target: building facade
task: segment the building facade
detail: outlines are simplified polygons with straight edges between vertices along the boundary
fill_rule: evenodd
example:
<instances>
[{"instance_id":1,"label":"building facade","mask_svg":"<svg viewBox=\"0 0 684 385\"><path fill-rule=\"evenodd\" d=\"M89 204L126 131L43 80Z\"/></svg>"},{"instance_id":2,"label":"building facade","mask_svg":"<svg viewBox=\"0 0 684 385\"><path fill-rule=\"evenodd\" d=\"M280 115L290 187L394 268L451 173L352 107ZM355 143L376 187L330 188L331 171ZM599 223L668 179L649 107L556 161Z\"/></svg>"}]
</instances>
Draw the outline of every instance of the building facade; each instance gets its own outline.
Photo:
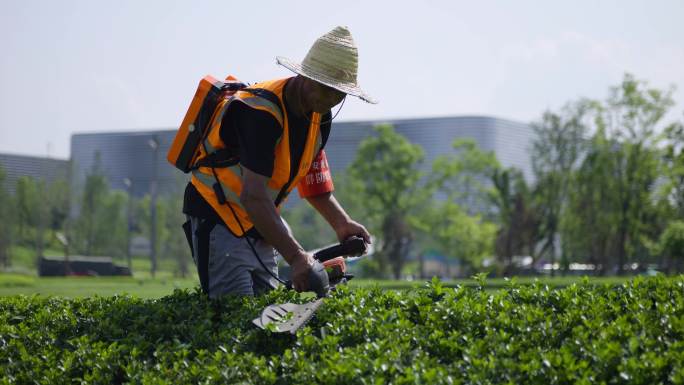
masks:
<instances>
[{"instance_id":1,"label":"building facade","mask_svg":"<svg viewBox=\"0 0 684 385\"><path fill-rule=\"evenodd\" d=\"M27 176L32 178L37 181L42 180L49 184L59 179L68 179L70 167L68 160L40 157L0 153L0 167L4 170L5 178L3 188L11 194L15 194L17 182L20 177Z\"/></svg>"},{"instance_id":2,"label":"building facade","mask_svg":"<svg viewBox=\"0 0 684 385\"><path fill-rule=\"evenodd\" d=\"M166 160L166 154L175 134L174 130L158 130L154 131L74 134L71 139L71 181L72 191L78 195L82 189L88 174L99 173L105 175L111 188L124 191L129 191L134 197L142 197L150 192L155 181L159 195L176 194L188 178L185 174L171 166Z\"/></svg>"},{"instance_id":3,"label":"building facade","mask_svg":"<svg viewBox=\"0 0 684 385\"><path fill-rule=\"evenodd\" d=\"M339 122L333 124L331 134L325 149L333 175L346 169L354 159L360 142L372 133L372 126L383 123L392 124L397 132L407 137L409 141L422 147L425 153L424 170L428 170L436 156L453 153L453 142L460 138L472 138L484 151L493 151L503 166L520 168L528 180L532 177L529 153L534 135L533 129L529 125L509 120L483 116L464 116L432 118L373 121ZM133 196L140 197L150 192L155 180L159 194L182 194L182 190L189 177L167 163L166 154L175 134L175 130L160 130L156 131L74 134L71 140L71 169L72 191L77 195L82 187L88 174L99 169L107 178L112 188L130 191ZM290 205L298 200L297 194L292 194Z\"/></svg>"},{"instance_id":4,"label":"building facade","mask_svg":"<svg viewBox=\"0 0 684 385\"><path fill-rule=\"evenodd\" d=\"M380 121L344 122L334 124L326 149L326 153L333 173L347 168L354 158L360 142L372 133L371 128L377 124L386 123L393 125L396 131L406 137L409 141L422 147L425 155L423 166L425 171L429 170L433 161L437 156L454 153L453 144L456 139L472 138L483 151L492 151L503 166L519 168L529 181L533 177L529 153L534 135L533 129L526 124L504 119L482 116L454 117L403 119Z\"/></svg>"}]
</instances>

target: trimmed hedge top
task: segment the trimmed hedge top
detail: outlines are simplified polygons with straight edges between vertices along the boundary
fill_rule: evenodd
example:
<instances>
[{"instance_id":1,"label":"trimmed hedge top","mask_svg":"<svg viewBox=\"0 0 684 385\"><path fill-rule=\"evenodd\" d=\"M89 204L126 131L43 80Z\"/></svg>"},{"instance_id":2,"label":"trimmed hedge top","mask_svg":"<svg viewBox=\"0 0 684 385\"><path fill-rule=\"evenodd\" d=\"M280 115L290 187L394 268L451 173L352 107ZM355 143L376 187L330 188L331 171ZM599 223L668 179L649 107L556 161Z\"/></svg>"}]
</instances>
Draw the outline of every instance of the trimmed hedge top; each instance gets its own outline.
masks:
<instances>
[{"instance_id":1,"label":"trimmed hedge top","mask_svg":"<svg viewBox=\"0 0 684 385\"><path fill-rule=\"evenodd\" d=\"M588 280L556 291L541 284L509 286L492 294L477 288L445 288L435 279L423 289L397 292L342 287L318 309L317 316L295 336L275 334L257 329L250 323L268 303L307 301L297 293L279 290L257 298L225 298L212 302L198 291L178 290L162 299L146 300L128 296L98 297L73 300L53 297L21 296L0 298L0 384L25 383L129 383L156 384L168 383L341 384L598 384L653 384L684 383L684 276L673 279L660 278L636 279L622 285L592 285Z\"/></svg>"}]
</instances>

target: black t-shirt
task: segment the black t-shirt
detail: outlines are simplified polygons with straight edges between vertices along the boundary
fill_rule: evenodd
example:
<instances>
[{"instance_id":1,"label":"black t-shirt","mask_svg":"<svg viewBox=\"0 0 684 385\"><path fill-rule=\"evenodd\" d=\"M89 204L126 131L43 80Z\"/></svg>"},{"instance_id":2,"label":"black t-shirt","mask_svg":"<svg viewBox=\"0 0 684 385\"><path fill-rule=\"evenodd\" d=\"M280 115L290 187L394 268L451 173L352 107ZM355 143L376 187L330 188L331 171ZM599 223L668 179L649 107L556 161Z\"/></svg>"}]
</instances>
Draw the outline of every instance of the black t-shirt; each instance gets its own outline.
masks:
<instances>
[{"instance_id":1,"label":"black t-shirt","mask_svg":"<svg viewBox=\"0 0 684 385\"><path fill-rule=\"evenodd\" d=\"M275 157L275 148L282 135L283 130L276 119L268 112L253 109L241 103L232 103L224 115L221 125L219 135L232 154L238 154L241 165L256 173L269 177L272 175ZM310 124L309 119L290 113L288 117L290 136L291 172L296 173L304 150ZM183 213L199 218L212 219L221 224L220 218L190 182L185 191ZM327 143L331 126L330 119L331 115L329 111L322 116L321 135L323 146ZM250 236L259 237L254 228L253 231L248 232Z\"/></svg>"}]
</instances>

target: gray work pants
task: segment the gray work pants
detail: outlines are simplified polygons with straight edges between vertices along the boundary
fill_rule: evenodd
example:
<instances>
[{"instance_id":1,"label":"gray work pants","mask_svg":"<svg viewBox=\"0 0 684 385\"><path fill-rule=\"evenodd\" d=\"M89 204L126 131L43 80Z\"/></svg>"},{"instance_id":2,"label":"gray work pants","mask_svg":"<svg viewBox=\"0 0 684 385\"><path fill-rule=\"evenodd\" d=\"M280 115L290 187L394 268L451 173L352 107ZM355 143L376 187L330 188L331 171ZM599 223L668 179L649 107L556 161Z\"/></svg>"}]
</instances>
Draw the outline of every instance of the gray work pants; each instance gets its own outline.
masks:
<instances>
[{"instance_id":1,"label":"gray work pants","mask_svg":"<svg viewBox=\"0 0 684 385\"><path fill-rule=\"evenodd\" d=\"M222 224L215 224L212 228L206 224L204 219L189 217L192 232L193 258L197 267L203 289L212 299L226 294L247 295L255 295L277 288L278 281L266 271L252 251L245 237L241 238L236 237ZM262 240L249 238L266 268L270 270L274 275L278 276L277 257L278 253L271 245Z\"/></svg>"}]
</instances>

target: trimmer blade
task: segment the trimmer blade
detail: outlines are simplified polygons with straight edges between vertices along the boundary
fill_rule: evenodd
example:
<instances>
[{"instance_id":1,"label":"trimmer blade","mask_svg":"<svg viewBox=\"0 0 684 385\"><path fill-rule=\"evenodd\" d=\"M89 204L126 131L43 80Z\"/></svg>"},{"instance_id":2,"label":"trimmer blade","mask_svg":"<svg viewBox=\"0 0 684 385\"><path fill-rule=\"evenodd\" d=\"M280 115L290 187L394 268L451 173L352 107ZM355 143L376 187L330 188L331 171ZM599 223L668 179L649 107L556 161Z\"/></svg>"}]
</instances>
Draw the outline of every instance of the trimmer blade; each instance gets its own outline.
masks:
<instances>
[{"instance_id":1,"label":"trimmer blade","mask_svg":"<svg viewBox=\"0 0 684 385\"><path fill-rule=\"evenodd\" d=\"M258 327L262 329L267 329L267 325L274 324L274 331L283 333L288 332L295 334L297 330L309 321L322 303L323 299L321 298L311 302L303 304L296 304L290 303L270 305L264 309L259 317L255 318L252 322Z\"/></svg>"}]
</instances>

